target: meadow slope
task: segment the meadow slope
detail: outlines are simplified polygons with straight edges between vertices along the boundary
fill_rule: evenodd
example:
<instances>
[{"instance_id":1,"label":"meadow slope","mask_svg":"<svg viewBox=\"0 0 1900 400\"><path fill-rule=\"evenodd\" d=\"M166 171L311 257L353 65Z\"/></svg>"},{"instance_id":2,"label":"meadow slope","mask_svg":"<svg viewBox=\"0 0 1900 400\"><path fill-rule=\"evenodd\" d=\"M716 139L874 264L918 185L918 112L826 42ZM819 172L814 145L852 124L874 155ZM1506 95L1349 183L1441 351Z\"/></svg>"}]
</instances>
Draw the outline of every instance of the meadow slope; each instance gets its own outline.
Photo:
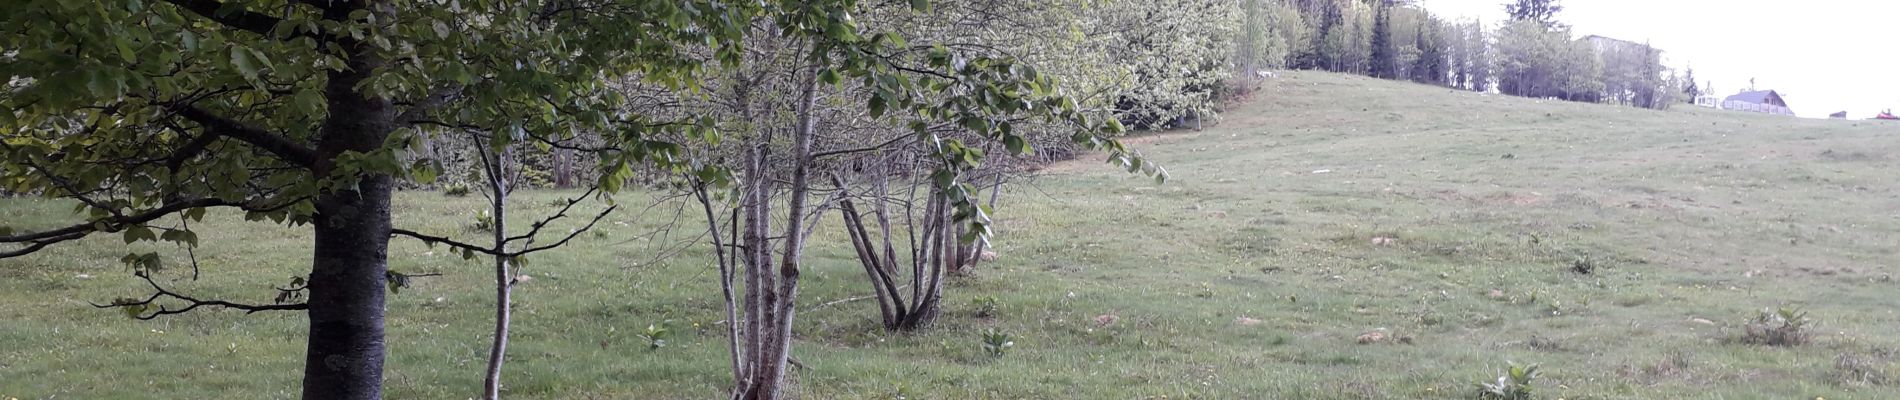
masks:
<instances>
[{"instance_id":1,"label":"meadow slope","mask_svg":"<svg viewBox=\"0 0 1900 400\"><path fill-rule=\"evenodd\" d=\"M1900 282L1900 124L1792 119L1686 107L1660 111L1487 95L1345 75L1296 72L1266 82L1252 101L1231 108L1218 126L1133 139L1146 156L1167 166L1174 179L1164 185L1087 160L1052 165L1035 181L1011 186L997 212L999 259L949 287L947 315L935 329L915 336L880 332L873 301L833 302L869 293L833 216L812 240L795 347L794 391L805 399L1358 399L1473 398L1476 382L1493 380L1507 362L1541 365L1540 399L1900 399ZM515 399L713 398L728 384L719 298L712 264L674 206L629 194L600 235L585 235L571 247L531 260L521 287L504 394ZM102 236L21 259L0 260L0 399L294 398L301 372L303 320L300 315L209 311L140 322L87 304L147 293L117 260L127 252L119 238ZM391 268L409 273L440 272L390 297L387 393L391 399L464 399L478 393L491 305L485 265L397 238ZM214 215L200 226L202 279L192 280L183 250L155 246L170 267L160 281L188 293L264 303L309 261L305 230L242 222L240 215ZM398 196L398 225L474 239L481 234L466 229L483 200L412 191ZM1798 306L1818 321L1811 344L1782 348L1739 343L1743 323L1763 308ZM69 203L0 198L0 221L18 228L48 227L73 220ZM1011 334L1017 346L1001 358L983 353L977 333L991 328ZM561 191L519 197L521 219L552 211ZM652 348L639 334L651 325L669 328L666 347ZM654 229L681 217L687 226L669 233ZM1360 344L1373 331L1385 340Z\"/></svg>"}]
</instances>

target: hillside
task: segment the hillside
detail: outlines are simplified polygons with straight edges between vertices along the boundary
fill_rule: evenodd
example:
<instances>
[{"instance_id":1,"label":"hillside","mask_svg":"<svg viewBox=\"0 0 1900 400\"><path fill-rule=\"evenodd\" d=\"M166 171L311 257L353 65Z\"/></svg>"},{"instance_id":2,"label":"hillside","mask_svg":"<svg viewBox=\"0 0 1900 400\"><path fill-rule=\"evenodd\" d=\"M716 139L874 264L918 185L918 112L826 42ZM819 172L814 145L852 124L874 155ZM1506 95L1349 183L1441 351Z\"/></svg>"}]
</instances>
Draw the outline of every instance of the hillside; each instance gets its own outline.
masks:
<instances>
[{"instance_id":1,"label":"hillside","mask_svg":"<svg viewBox=\"0 0 1900 400\"><path fill-rule=\"evenodd\" d=\"M1056 165L1038 180L1012 187L997 211L999 259L949 287L947 314L937 329L913 336L878 331L875 303L846 300L867 293L842 233L830 226L816 234L805 274L794 389L801 398L1467 399L1510 362L1540 365L1539 399L1900 398L1900 313L1900 269L1900 124L1794 119L1681 107L1659 111L1487 95L1345 75L1295 72L1264 83L1257 96L1205 130L1163 133L1131 140L1145 155L1165 165L1175 178L1163 185L1086 160ZM295 315L212 311L139 322L86 304L146 293L144 283L125 273L119 237L101 237L0 264L0 398L290 398L298 381L304 319ZM716 397L729 382L715 275L692 234L647 235L676 216L672 205L616 212L607 230L529 264L519 300L506 394L519 399ZM487 339L488 285L482 265L399 240L390 253L394 270L442 273L390 297L388 393L391 398L464 398L476 391ZM167 248L168 284L197 293L260 301L309 262L302 230L243 222L238 215L218 215L196 253L205 277L193 282L184 252ZM464 232L482 200L416 192L398 197L397 220L435 232ZM1766 307L1798 306L1818 322L1811 344L1781 348L1741 343L1744 323ZM68 220L68 204L0 198L0 218L24 229ZM984 355L977 333L992 328L1011 334L1017 346L1004 357ZM551 211L556 192L521 198L524 216ZM666 346L652 349L638 334L652 324L671 327Z\"/></svg>"}]
</instances>

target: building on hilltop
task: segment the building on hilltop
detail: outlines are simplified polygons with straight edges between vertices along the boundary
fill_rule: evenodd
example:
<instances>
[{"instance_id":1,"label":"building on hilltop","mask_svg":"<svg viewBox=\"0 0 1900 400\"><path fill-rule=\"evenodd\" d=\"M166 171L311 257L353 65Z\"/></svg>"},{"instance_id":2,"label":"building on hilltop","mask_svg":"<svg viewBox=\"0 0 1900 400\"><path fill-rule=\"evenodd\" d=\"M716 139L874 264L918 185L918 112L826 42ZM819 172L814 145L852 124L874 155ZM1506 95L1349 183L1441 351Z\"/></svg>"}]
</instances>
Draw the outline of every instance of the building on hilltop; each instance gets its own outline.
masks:
<instances>
[{"instance_id":1,"label":"building on hilltop","mask_svg":"<svg viewBox=\"0 0 1900 400\"><path fill-rule=\"evenodd\" d=\"M1696 95L1694 103L1698 106L1710 108L1721 108L1722 98L1718 96L1708 95Z\"/></svg>"},{"instance_id":2,"label":"building on hilltop","mask_svg":"<svg viewBox=\"0 0 1900 400\"><path fill-rule=\"evenodd\" d=\"M1782 115L1795 115L1778 93L1772 90L1764 90L1762 91L1744 91L1735 95L1728 96L1721 104L1722 109Z\"/></svg>"}]
</instances>

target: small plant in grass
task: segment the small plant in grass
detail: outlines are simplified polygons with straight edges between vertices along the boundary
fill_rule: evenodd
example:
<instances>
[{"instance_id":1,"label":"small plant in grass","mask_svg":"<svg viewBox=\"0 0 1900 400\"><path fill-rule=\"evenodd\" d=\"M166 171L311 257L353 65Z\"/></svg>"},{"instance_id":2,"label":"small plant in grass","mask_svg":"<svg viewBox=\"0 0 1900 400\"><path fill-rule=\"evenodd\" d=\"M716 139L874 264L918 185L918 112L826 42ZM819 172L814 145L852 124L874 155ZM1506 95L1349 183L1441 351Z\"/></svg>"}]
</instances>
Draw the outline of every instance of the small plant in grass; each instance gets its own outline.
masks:
<instances>
[{"instance_id":1,"label":"small plant in grass","mask_svg":"<svg viewBox=\"0 0 1900 400\"><path fill-rule=\"evenodd\" d=\"M1772 310L1763 310L1744 325L1743 343L1782 347L1791 347L1805 344L1812 336L1811 328L1814 323L1806 312L1794 307L1782 307Z\"/></svg>"},{"instance_id":2,"label":"small plant in grass","mask_svg":"<svg viewBox=\"0 0 1900 400\"><path fill-rule=\"evenodd\" d=\"M1540 375L1537 365L1522 366L1511 362L1504 374L1498 377L1495 382L1485 382L1477 384L1479 388L1477 399L1482 400L1528 400L1533 399L1533 381Z\"/></svg>"},{"instance_id":3,"label":"small plant in grass","mask_svg":"<svg viewBox=\"0 0 1900 400\"><path fill-rule=\"evenodd\" d=\"M1577 274L1586 275L1592 274L1597 270L1598 266L1596 262L1585 256L1576 256L1573 261L1570 269Z\"/></svg>"},{"instance_id":4,"label":"small plant in grass","mask_svg":"<svg viewBox=\"0 0 1900 400\"><path fill-rule=\"evenodd\" d=\"M453 183L444 186L442 193L446 196L453 197L464 197L470 195L470 189L466 184L458 183Z\"/></svg>"},{"instance_id":5,"label":"small plant in grass","mask_svg":"<svg viewBox=\"0 0 1900 400\"><path fill-rule=\"evenodd\" d=\"M1853 353L1841 353L1836 357L1833 372L1830 377L1838 384L1848 386L1882 385L1891 381L1877 358Z\"/></svg>"},{"instance_id":6,"label":"small plant in grass","mask_svg":"<svg viewBox=\"0 0 1900 400\"><path fill-rule=\"evenodd\" d=\"M908 400L912 395L912 391L906 383L902 383L900 382L894 386L890 399L895 400Z\"/></svg>"},{"instance_id":7,"label":"small plant in grass","mask_svg":"<svg viewBox=\"0 0 1900 400\"><path fill-rule=\"evenodd\" d=\"M992 356L1000 357L1006 354L1014 345L1012 337L1008 334L1000 331L994 328L988 328L980 335L982 342L982 346L984 351Z\"/></svg>"},{"instance_id":8,"label":"small plant in grass","mask_svg":"<svg viewBox=\"0 0 1900 400\"><path fill-rule=\"evenodd\" d=\"M473 225L471 225L470 229L481 232L492 232L496 226L496 221L488 210L477 211L475 216Z\"/></svg>"},{"instance_id":9,"label":"small plant in grass","mask_svg":"<svg viewBox=\"0 0 1900 400\"><path fill-rule=\"evenodd\" d=\"M649 350L656 350L665 347L672 333L667 326L668 322L663 322L659 324L651 324L642 331L638 336L647 341Z\"/></svg>"},{"instance_id":10,"label":"small plant in grass","mask_svg":"<svg viewBox=\"0 0 1900 400\"><path fill-rule=\"evenodd\" d=\"M999 311L999 300L993 296L985 296L974 299L975 315L980 318L991 318L997 315Z\"/></svg>"}]
</instances>

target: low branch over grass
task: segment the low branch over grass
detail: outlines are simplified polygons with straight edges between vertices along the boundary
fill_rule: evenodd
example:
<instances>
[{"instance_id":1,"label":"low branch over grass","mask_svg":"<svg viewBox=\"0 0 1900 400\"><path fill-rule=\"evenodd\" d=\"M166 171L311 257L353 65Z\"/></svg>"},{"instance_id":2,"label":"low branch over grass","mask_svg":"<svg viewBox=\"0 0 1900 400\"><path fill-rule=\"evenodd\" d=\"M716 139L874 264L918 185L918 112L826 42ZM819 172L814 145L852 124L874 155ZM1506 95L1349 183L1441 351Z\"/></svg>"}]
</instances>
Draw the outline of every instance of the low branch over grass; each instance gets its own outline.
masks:
<instances>
[{"instance_id":1,"label":"low branch over grass","mask_svg":"<svg viewBox=\"0 0 1900 400\"><path fill-rule=\"evenodd\" d=\"M144 280L155 292L143 300L128 298L118 299L109 304L90 304L97 308L119 308L128 310L128 315L141 320L149 320L165 315L182 314L203 306L208 306L244 310L246 314L264 311L279 311L308 310L307 303L274 304L260 305L237 303L219 300L203 300L168 290L151 278L149 271L137 271L134 275ZM156 302L165 298L179 300L189 304L183 308L173 309ZM304 287L294 286L290 288L277 288L281 292L298 292ZM156 306L157 311L148 314L144 313Z\"/></svg>"}]
</instances>

